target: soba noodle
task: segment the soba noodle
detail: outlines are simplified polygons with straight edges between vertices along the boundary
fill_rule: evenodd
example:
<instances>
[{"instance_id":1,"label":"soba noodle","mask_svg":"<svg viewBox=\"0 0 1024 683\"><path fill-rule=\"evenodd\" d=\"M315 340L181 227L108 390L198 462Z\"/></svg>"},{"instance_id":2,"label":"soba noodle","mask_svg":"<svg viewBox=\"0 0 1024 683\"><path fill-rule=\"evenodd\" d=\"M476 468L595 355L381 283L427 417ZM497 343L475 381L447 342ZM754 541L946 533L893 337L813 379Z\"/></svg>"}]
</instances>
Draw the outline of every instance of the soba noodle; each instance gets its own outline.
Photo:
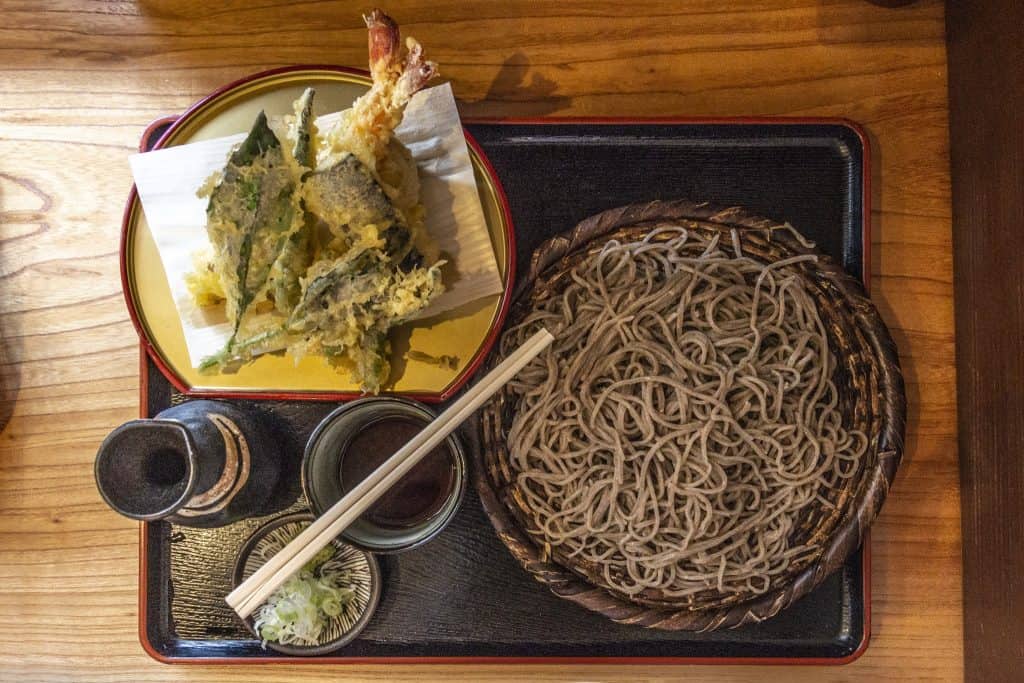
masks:
<instances>
[{"instance_id":1,"label":"soba noodle","mask_svg":"<svg viewBox=\"0 0 1024 683\"><path fill-rule=\"evenodd\" d=\"M730 593L765 593L792 563L807 559L818 548L793 540L801 511L816 499L830 504L826 495L839 481L856 473L868 442L863 434L844 429L832 376L835 365L817 309L793 266L816 257L804 254L767 265L744 255L735 231L728 247L701 231L661 227L639 243L608 242L601 252L576 265L560 293L538 302L531 314L502 338L503 353L515 347L542 323L556 336L555 342L509 385L514 415L507 441L516 484L532 516L530 534L566 557L601 571L608 586L628 595L655 594L661 599L676 599L709 590Z\"/></svg>"}]
</instances>

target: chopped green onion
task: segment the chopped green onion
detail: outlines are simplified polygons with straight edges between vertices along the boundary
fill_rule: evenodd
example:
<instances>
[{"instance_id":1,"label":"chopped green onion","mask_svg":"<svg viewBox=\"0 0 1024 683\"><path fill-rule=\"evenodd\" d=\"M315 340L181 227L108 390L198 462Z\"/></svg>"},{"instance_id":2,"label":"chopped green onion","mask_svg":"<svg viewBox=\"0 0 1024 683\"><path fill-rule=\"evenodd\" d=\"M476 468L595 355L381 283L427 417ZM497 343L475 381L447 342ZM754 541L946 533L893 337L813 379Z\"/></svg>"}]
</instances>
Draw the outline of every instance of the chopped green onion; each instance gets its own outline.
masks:
<instances>
[{"instance_id":1,"label":"chopped green onion","mask_svg":"<svg viewBox=\"0 0 1024 683\"><path fill-rule=\"evenodd\" d=\"M265 645L269 641L285 644L312 646L319 644L319 639L329 619L339 616L355 596L354 590L345 584L349 583L347 574L328 565L335 554L334 546L329 546L320 552L297 573L288 579L269 599L260 609L253 625Z\"/></svg>"}]
</instances>

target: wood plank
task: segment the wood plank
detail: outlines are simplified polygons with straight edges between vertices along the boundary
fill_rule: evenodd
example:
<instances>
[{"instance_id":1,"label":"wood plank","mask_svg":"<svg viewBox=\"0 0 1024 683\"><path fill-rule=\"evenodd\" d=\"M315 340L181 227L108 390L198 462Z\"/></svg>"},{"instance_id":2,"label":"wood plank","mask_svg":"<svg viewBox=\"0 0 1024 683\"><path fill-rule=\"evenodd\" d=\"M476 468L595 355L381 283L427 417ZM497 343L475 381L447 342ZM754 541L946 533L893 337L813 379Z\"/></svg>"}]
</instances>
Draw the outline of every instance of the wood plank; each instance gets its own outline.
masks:
<instances>
[{"instance_id":1,"label":"wood plank","mask_svg":"<svg viewBox=\"0 0 1024 683\"><path fill-rule=\"evenodd\" d=\"M994 0L986 2L950 1L947 24L950 67L950 117L957 353L963 523L965 651L967 681L1024 680L1024 641L1019 630L1024 621L1024 397L1021 387L1024 369L1024 264L1020 251L1020 237L1024 219L1024 129L1021 124L1024 94L1024 4L1014 0Z\"/></svg>"}]
</instances>

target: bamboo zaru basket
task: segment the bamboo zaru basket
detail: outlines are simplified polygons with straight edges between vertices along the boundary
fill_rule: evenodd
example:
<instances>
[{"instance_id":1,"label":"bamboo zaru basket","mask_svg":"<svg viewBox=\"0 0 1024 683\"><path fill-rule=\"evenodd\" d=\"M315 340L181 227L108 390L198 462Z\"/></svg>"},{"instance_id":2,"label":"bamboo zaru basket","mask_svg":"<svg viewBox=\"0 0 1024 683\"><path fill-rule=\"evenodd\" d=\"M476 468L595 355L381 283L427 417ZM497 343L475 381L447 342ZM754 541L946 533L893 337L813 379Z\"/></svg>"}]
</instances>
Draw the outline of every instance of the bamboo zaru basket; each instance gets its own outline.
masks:
<instances>
[{"instance_id":1,"label":"bamboo zaru basket","mask_svg":"<svg viewBox=\"0 0 1024 683\"><path fill-rule=\"evenodd\" d=\"M530 509L518 486L505 439L515 413L514 398L507 387L485 406L481 416L482 447L476 457L475 478L484 508L500 538L523 568L555 594L620 622L662 629L700 631L733 627L767 620L815 588L860 546L890 487L902 456L906 403L897 352L888 331L860 283L827 256L799 241L785 225L733 208L724 209L685 201L654 202L612 209L584 220L570 231L544 242L535 252L515 294L507 326L515 326L544 297L557 296L573 267L597 253L610 240L637 241L661 226L681 226L690 231L720 232L727 244L736 229L745 255L769 263L799 254L815 253L819 260L794 264L817 306L838 366L833 374L845 427L866 433L870 444L855 474L822 494L825 500L802 508L793 540L817 547L816 551L774 577L766 593L720 593L713 588L672 600L650 593L628 596L606 584L601 570L547 545L531 520ZM500 361L500 353L490 360L492 365Z\"/></svg>"}]
</instances>

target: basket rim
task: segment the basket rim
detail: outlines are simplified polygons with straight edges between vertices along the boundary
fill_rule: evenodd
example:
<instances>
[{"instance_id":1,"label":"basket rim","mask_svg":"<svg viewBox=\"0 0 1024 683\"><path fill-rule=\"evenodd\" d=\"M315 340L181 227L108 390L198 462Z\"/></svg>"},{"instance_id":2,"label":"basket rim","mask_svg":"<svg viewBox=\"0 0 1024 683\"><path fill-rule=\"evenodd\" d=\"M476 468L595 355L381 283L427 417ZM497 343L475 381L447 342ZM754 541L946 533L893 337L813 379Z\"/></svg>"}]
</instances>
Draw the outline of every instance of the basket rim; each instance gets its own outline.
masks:
<instances>
[{"instance_id":1,"label":"basket rim","mask_svg":"<svg viewBox=\"0 0 1024 683\"><path fill-rule=\"evenodd\" d=\"M765 621L811 591L840 566L862 543L870 524L878 514L902 458L906 415L906 400L896 347L888 330L861 284L828 256L800 244L788 232L792 226L747 212L743 208L673 199L617 207L586 218L570 230L545 240L534 252L512 298L513 309L529 295L537 279L550 268L618 229L649 227L668 221L691 221L722 230L733 229L775 234L794 250L820 255L816 270L834 286L851 309L850 322L862 334L875 359L879 380L879 436L846 517L838 522L815 561L780 586L745 601L708 609L649 606L630 601L603 587L591 583L574 570L548 559L495 491L487 465L487 435L474 454L473 480L487 515L499 537L522 567L557 595L620 622L670 630L706 631Z\"/></svg>"}]
</instances>

